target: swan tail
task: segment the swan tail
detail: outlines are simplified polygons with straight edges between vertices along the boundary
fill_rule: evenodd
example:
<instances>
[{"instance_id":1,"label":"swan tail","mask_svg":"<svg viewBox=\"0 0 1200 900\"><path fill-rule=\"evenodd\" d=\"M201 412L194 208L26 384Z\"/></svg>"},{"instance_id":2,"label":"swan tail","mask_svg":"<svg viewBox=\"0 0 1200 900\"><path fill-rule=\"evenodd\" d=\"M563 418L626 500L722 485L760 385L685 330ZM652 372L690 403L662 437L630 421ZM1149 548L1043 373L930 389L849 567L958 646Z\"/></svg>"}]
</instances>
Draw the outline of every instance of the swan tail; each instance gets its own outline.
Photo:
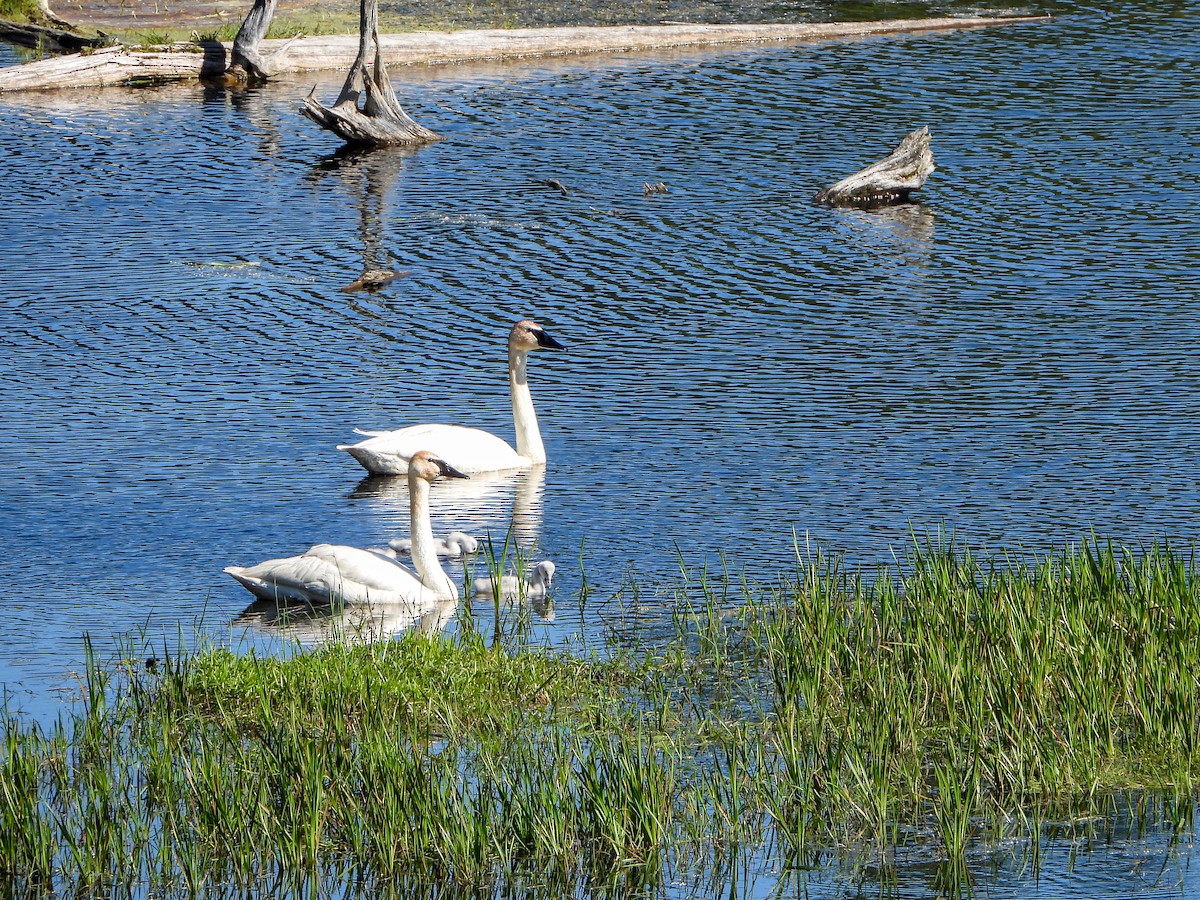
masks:
<instances>
[{"instance_id":1,"label":"swan tail","mask_svg":"<svg viewBox=\"0 0 1200 900\"><path fill-rule=\"evenodd\" d=\"M384 453L374 448L366 447L364 443L336 445L338 449L348 453L359 462L361 466L373 475L403 475L408 473L408 459L398 453Z\"/></svg>"},{"instance_id":2,"label":"swan tail","mask_svg":"<svg viewBox=\"0 0 1200 900\"><path fill-rule=\"evenodd\" d=\"M259 600L275 602L312 602L320 597L322 590L319 584L298 585L282 579L270 580L250 575L248 567L228 566L223 569Z\"/></svg>"}]
</instances>

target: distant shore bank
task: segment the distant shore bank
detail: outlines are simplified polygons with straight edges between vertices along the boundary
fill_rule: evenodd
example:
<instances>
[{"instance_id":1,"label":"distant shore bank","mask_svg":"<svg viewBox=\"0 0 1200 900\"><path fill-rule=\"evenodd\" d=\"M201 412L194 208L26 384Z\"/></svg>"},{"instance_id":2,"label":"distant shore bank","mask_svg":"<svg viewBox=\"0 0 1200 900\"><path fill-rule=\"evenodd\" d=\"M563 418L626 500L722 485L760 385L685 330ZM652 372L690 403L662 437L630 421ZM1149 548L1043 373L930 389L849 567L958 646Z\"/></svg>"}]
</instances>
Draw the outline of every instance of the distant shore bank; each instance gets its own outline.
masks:
<instances>
[{"instance_id":1,"label":"distant shore bank","mask_svg":"<svg viewBox=\"0 0 1200 900\"><path fill-rule=\"evenodd\" d=\"M603 52L622 52L689 46L762 42L804 41L983 27L1044 21L1046 17L1015 16L912 19L864 22L739 25L685 24L569 27L406 32L381 36L381 45L387 65L438 64ZM0 91L11 91L128 84L156 79L200 78L221 73L228 58L230 44L213 41L167 51L134 51L119 47L78 56L48 59L0 71ZM358 53L358 35L307 36L292 41L264 40L262 50L268 54L290 44L277 62L279 74L348 68Z\"/></svg>"}]
</instances>

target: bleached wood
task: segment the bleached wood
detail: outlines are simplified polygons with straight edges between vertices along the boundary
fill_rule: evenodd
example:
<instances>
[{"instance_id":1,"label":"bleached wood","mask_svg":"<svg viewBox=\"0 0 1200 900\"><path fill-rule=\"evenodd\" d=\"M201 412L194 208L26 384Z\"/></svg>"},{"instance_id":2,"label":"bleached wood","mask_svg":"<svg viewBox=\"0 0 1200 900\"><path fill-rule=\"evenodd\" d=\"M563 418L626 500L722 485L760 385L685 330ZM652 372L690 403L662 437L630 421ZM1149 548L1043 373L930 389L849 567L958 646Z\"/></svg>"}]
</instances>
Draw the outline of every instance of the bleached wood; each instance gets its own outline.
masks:
<instances>
[{"instance_id":1,"label":"bleached wood","mask_svg":"<svg viewBox=\"0 0 1200 900\"><path fill-rule=\"evenodd\" d=\"M316 100L312 93L304 99L301 112L322 127L335 133L349 144L381 146L389 145L416 146L439 141L441 136L416 122L404 111L391 86L383 59L378 30L378 0L361 0L359 48L346 80L334 106L328 108ZM373 64L368 68L368 54L373 54Z\"/></svg>"},{"instance_id":2,"label":"bleached wood","mask_svg":"<svg viewBox=\"0 0 1200 900\"><path fill-rule=\"evenodd\" d=\"M537 29L494 29L451 32L426 31L381 35L379 45L385 65L433 64L599 52L615 52L754 42L807 41L853 36L973 28L1049 21L1049 17L990 17L986 18L949 18L869 22L750 25L683 25L572 27ZM225 70L233 46L214 44L220 51L219 59L214 50L169 53L118 50L99 60L100 53L55 58L0 69L0 92L123 84L130 79L146 78L177 79L220 76ZM271 55L291 42L285 58L275 65L275 74L344 69L352 65L358 54L359 36L353 35L304 37L292 42L277 39L260 41L260 52Z\"/></svg>"},{"instance_id":3,"label":"bleached wood","mask_svg":"<svg viewBox=\"0 0 1200 900\"><path fill-rule=\"evenodd\" d=\"M147 81L192 79L217 76L225 71L227 50L222 44L214 42L203 51L146 51L132 52L122 47L107 48L88 53L49 58L17 66L0 69L0 92L122 85Z\"/></svg>"},{"instance_id":4,"label":"bleached wood","mask_svg":"<svg viewBox=\"0 0 1200 900\"><path fill-rule=\"evenodd\" d=\"M935 167L931 146L931 136L927 127L923 126L908 134L891 154L883 159L816 193L813 199L820 204L834 206L877 206L906 201L912 192L920 189Z\"/></svg>"},{"instance_id":5,"label":"bleached wood","mask_svg":"<svg viewBox=\"0 0 1200 900\"><path fill-rule=\"evenodd\" d=\"M253 83L265 82L274 72L276 61L265 58L260 49L260 45L267 35L276 6L277 0L254 0L252 7L239 29L232 47L229 73L233 78Z\"/></svg>"}]
</instances>

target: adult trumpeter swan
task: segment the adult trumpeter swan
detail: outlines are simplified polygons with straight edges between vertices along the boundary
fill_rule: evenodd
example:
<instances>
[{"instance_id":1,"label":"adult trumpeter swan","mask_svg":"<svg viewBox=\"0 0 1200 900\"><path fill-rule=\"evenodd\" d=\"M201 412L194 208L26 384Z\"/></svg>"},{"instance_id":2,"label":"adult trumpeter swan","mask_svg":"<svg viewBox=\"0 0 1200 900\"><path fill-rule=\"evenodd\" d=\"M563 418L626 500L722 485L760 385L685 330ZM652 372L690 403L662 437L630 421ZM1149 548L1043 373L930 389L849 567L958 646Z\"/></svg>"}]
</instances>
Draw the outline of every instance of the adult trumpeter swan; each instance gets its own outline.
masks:
<instances>
[{"instance_id":1,"label":"adult trumpeter swan","mask_svg":"<svg viewBox=\"0 0 1200 900\"><path fill-rule=\"evenodd\" d=\"M317 603L430 603L459 597L457 587L443 569L435 552L428 501L431 482L441 476L464 478L468 477L430 451L414 452L408 467L413 563L416 575L394 561L371 551L343 545L317 544L300 556L269 560L250 567L230 566L224 570L256 596L263 599Z\"/></svg>"},{"instance_id":2,"label":"adult trumpeter swan","mask_svg":"<svg viewBox=\"0 0 1200 900\"><path fill-rule=\"evenodd\" d=\"M539 563L532 569L523 585L517 575L509 574L501 576L501 599L510 601L523 598L534 600L543 598L552 583L555 567L553 562L547 560ZM474 596L481 598L493 598L495 585L492 577L484 576L475 579L473 583Z\"/></svg>"},{"instance_id":3,"label":"adult trumpeter swan","mask_svg":"<svg viewBox=\"0 0 1200 900\"><path fill-rule=\"evenodd\" d=\"M367 439L337 448L349 453L372 474L383 475L405 474L408 460L417 449L427 449L453 461L460 471L470 474L524 468L547 462L527 379L528 352L539 348L566 349L538 324L530 320L521 320L512 327L508 341L508 369L516 437L516 449L500 438L484 430L457 425L421 424L385 432L360 431Z\"/></svg>"},{"instance_id":4,"label":"adult trumpeter swan","mask_svg":"<svg viewBox=\"0 0 1200 900\"><path fill-rule=\"evenodd\" d=\"M442 538L435 538L433 544L435 553L440 557L458 558L467 555L472 555L478 551L479 542L476 538L461 531L452 531ZM388 548L395 553L407 554L411 553L413 542L411 538L389 540Z\"/></svg>"}]
</instances>

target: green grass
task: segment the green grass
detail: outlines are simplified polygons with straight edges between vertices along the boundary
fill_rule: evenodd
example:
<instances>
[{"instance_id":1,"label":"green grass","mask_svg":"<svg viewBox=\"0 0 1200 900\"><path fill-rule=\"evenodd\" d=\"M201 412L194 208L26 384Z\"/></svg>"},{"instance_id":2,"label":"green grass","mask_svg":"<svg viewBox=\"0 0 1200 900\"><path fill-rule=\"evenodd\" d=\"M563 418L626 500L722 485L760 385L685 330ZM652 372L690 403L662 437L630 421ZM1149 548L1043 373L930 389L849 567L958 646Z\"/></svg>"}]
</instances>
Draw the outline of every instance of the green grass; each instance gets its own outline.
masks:
<instances>
[{"instance_id":1,"label":"green grass","mask_svg":"<svg viewBox=\"0 0 1200 900\"><path fill-rule=\"evenodd\" d=\"M31 22L36 23L41 22L44 18L35 0L0 0L0 19L19 22Z\"/></svg>"},{"instance_id":2,"label":"green grass","mask_svg":"<svg viewBox=\"0 0 1200 900\"><path fill-rule=\"evenodd\" d=\"M271 22L266 38L286 40L298 36L317 36L357 34L359 30L359 12L348 8L344 9L299 11L277 15ZM242 24L241 18L235 17L215 27L207 24L200 28L159 26L152 31L138 30L107 30L116 42L135 48L146 48L191 42L195 40L233 43ZM419 30L456 30L443 21L429 21L383 16L379 24L381 33L400 33Z\"/></svg>"},{"instance_id":3,"label":"green grass","mask_svg":"<svg viewBox=\"0 0 1200 900\"><path fill-rule=\"evenodd\" d=\"M660 889L671 873L715 871L742 848L767 848L788 865L803 866L824 854L853 855L876 866L908 847L928 847L942 862L938 877L947 891L967 877L969 859L1001 839L1026 843L1036 863L1042 822L1093 814L1115 802L1154 803L1179 830L1191 827L1200 731L1200 597L1193 555L1155 546L1133 552L1094 542L1038 560L976 556L936 542L916 543L902 563L878 571L849 573L836 557L798 555L795 575L762 586L722 574L683 575L672 604L673 634L588 658L526 646L514 628L489 644L470 626L455 639L413 637L367 646L331 645L282 660L208 649L146 667L90 665L87 698L76 717L50 730L9 718L0 745L0 875L12 888L46 884L71 893L151 884L163 892L218 886L271 890L334 878L366 897L386 885L442 883L463 891L523 890L535 895Z\"/></svg>"}]
</instances>

